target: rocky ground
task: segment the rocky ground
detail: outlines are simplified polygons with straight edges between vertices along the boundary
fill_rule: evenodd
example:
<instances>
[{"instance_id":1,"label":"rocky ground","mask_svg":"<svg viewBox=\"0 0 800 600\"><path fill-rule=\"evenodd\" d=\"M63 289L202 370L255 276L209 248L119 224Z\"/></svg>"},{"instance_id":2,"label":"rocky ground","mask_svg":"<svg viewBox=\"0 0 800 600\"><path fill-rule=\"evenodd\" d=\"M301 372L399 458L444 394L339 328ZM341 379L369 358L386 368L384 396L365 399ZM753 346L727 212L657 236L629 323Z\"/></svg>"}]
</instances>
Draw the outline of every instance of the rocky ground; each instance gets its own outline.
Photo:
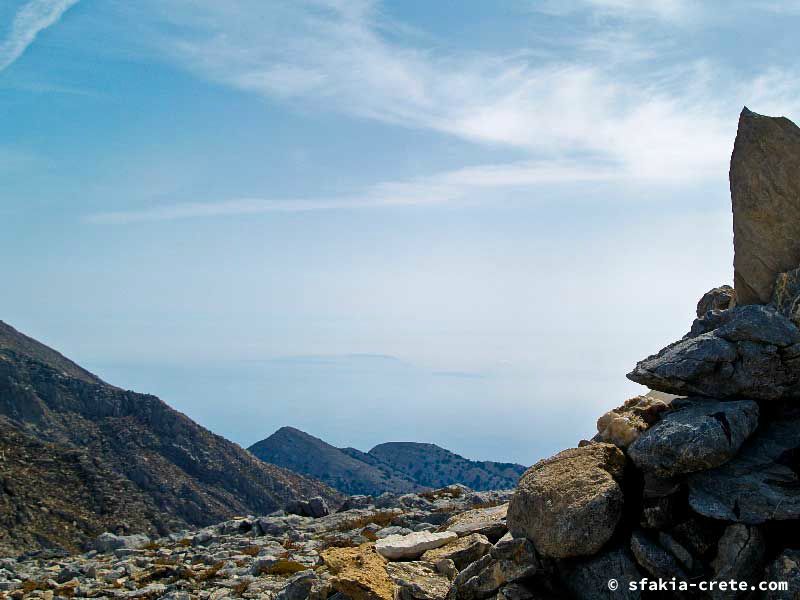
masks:
<instances>
[{"instance_id":1,"label":"rocky ground","mask_svg":"<svg viewBox=\"0 0 800 600\"><path fill-rule=\"evenodd\" d=\"M301 600L308 597L323 600L329 596L391 599L395 593L404 598L444 598L459 570L492 553L504 553L513 559L520 543L499 540L506 534L505 515L510 492L473 492L459 485L420 495L351 497L340 511L329 514L326 502L319 500L293 507L299 511L317 513L316 517L279 513L261 517L246 516L201 529L181 532L153 540L143 535L119 536L105 532L93 542L94 549L84 554L69 556L43 551L16 558L0 559L0 598L158 598L171 599L274 598Z\"/></svg>"}]
</instances>

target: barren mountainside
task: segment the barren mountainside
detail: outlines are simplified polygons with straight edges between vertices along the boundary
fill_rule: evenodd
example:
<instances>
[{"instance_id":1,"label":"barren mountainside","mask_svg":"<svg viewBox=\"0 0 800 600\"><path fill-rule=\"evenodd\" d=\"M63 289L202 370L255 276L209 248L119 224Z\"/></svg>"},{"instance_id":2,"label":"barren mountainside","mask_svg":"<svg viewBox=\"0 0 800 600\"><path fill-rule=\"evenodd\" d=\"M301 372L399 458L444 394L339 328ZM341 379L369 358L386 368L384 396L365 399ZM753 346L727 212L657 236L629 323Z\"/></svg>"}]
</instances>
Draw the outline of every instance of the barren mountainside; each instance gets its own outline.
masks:
<instances>
[{"instance_id":1,"label":"barren mountainside","mask_svg":"<svg viewBox=\"0 0 800 600\"><path fill-rule=\"evenodd\" d=\"M506 489L514 487L525 467L516 464L469 460L433 444L410 442L392 442L379 445L366 453L354 448L338 448L293 427L284 427L269 437L251 446L248 450L261 459L321 480L338 490L350 494L379 494L385 492L402 493L460 483L476 490Z\"/></svg>"},{"instance_id":2,"label":"barren mountainside","mask_svg":"<svg viewBox=\"0 0 800 600\"><path fill-rule=\"evenodd\" d=\"M24 505L37 519L26 518L23 511L16 511L20 519L10 523L8 515L0 524L0 547L32 550L36 547L61 546L75 550L87 538L107 529L122 531L147 529L161 533L188 525L203 525L239 514L266 514L297 498L320 495L335 501L338 493L323 484L259 460L235 444L203 428L156 397L122 390L107 384L49 348L0 322L0 414L6 459L0 461L3 492L0 501L4 506L15 503ZM40 458L50 457L50 467L44 468L36 461L24 470L16 467L27 453L36 457L36 443L43 444ZM61 510L57 507L68 481L72 491L88 486L85 494L79 494ZM38 499L46 511L24 501L12 490L38 490ZM98 499L98 490L107 489L116 506ZM79 523L67 533L58 523L74 521ZM10 448L10 439L21 439L19 448Z\"/></svg>"}]
</instances>

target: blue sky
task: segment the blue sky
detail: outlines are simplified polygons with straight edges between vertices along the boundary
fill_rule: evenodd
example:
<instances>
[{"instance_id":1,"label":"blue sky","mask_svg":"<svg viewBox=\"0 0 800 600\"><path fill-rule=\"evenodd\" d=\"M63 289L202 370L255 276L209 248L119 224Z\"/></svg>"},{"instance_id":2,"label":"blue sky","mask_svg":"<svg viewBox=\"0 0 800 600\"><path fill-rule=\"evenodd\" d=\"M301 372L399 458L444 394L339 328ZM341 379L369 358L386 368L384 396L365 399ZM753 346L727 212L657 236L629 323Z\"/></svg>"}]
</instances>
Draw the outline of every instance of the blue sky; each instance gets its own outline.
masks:
<instances>
[{"instance_id":1,"label":"blue sky","mask_svg":"<svg viewBox=\"0 0 800 600\"><path fill-rule=\"evenodd\" d=\"M338 444L366 448L386 440L433 441L471 457L530 462L592 434L596 416L641 390L623 377L635 362L687 331L696 300L709 288L732 280L727 166L742 105L759 112L800 118L799 3L599 0L471 2L301 0L289 2L191 0L22 0L0 4L0 213L4 282L0 318L59 349L118 385L156 394L210 428L246 446L288 423Z\"/></svg>"}]
</instances>

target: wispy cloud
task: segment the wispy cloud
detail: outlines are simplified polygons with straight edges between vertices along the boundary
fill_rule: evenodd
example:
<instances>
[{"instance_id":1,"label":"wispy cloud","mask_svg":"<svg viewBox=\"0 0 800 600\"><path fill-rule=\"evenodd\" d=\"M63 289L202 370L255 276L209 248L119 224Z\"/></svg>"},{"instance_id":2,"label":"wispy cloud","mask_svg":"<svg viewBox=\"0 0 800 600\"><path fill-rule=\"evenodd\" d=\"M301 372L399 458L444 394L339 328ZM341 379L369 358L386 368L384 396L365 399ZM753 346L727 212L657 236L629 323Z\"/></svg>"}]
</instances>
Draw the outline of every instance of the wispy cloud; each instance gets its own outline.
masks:
<instances>
[{"instance_id":1,"label":"wispy cloud","mask_svg":"<svg viewBox=\"0 0 800 600\"><path fill-rule=\"evenodd\" d=\"M667 170L674 177L716 174L728 159L732 121L757 82L700 57L647 64L645 68L622 68L621 61L643 61L667 50L632 26L619 34L612 28L588 39L594 44L578 56L567 47L548 57L529 47L510 52L437 52L413 36L396 35L403 27L385 18L377 2L344 3L328 0L310 0L285 4L243 1L234 4L205 1L193 2L187 14L185 2L172 1L165 10L176 23L189 24L191 33L164 41L166 54L179 64L219 83L294 105L307 104L318 110L336 111L400 126L432 130L484 145L503 145L529 152L532 158L571 158L579 154L587 160L611 161L633 176L655 176ZM676 18L691 11L694 4L680 1L583 0L577 4L599 12L624 15L644 12L663 19Z\"/></svg>"},{"instance_id":2,"label":"wispy cloud","mask_svg":"<svg viewBox=\"0 0 800 600\"><path fill-rule=\"evenodd\" d=\"M564 182L607 181L619 179L622 175L615 165L588 165L572 161L527 161L507 164L482 165L453 170L405 181L389 181L376 184L354 196L312 199L303 198L289 199L246 198L207 202L184 202L157 206L144 209L103 212L87 215L84 220L89 223L108 225L267 213L372 208L434 204L464 200L474 193L489 189L520 188Z\"/></svg>"},{"instance_id":3,"label":"wispy cloud","mask_svg":"<svg viewBox=\"0 0 800 600\"><path fill-rule=\"evenodd\" d=\"M65 12L80 0L30 0L17 11L7 36L0 44L0 71L4 70L16 61L34 41L38 34L43 30L57 23Z\"/></svg>"}]
</instances>

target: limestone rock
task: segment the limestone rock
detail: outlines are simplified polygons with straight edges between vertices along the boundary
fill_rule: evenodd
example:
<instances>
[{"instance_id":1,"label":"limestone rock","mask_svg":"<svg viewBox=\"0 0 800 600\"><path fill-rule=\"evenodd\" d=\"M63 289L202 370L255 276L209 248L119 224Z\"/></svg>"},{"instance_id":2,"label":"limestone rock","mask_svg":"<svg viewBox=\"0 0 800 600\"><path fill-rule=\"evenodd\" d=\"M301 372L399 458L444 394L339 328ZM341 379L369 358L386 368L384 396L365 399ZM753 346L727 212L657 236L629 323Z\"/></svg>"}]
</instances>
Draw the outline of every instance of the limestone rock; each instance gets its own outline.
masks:
<instances>
[{"instance_id":1,"label":"limestone rock","mask_svg":"<svg viewBox=\"0 0 800 600\"><path fill-rule=\"evenodd\" d=\"M598 443L564 451L531 467L523 476L509 505L508 522L510 532L516 537L525 537L531 540L539 553L549 557L562 558L594 554L610 539L622 514L623 492L618 482L622 480L625 462L624 454L614 445Z\"/></svg>"},{"instance_id":2,"label":"limestone rock","mask_svg":"<svg viewBox=\"0 0 800 600\"><path fill-rule=\"evenodd\" d=\"M783 416L766 424L744 444L736 457L718 468L693 474L688 477L690 507L698 513L712 518L751 524L758 524L770 520L800 519L800 422L800 417Z\"/></svg>"},{"instance_id":3,"label":"limestone rock","mask_svg":"<svg viewBox=\"0 0 800 600\"><path fill-rule=\"evenodd\" d=\"M485 535L490 541L495 542L501 538L507 531L506 521L508 508L508 502L500 505L486 508L480 508L467 511L451 517L445 525L447 530L455 533L459 536L467 536L475 533Z\"/></svg>"},{"instance_id":4,"label":"limestone rock","mask_svg":"<svg viewBox=\"0 0 800 600\"><path fill-rule=\"evenodd\" d=\"M448 559L452 561L455 567L459 570L476 561L491 551L492 545L486 536L479 534L471 534L465 537L462 537L439 548L426 551L422 556L422 560L435 564L442 559Z\"/></svg>"},{"instance_id":5,"label":"limestone rock","mask_svg":"<svg viewBox=\"0 0 800 600\"><path fill-rule=\"evenodd\" d=\"M648 395L634 397L628 400L621 406L606 413L597 420L598 437L600 441L608 442L622 448L626 448L654 423L658 421L660 414L668 409L668 403Z\"/></svg>"},{"instance_id":6,"label":"limestone rock","mask_svg":"<svg viewBox=\"0 0 800 600\"><path fill-rule=\"evenodd\" d=\"M450 587L450 581L428 564L421 562L401 562L388 564L387 569L390 577L397 586L397 592L395 600L445 600Z\"/></svg>"},{"instance_id":7,"label":"limestone rock","mask_svg":"<svg viewBox=\"0 0 800 600\"><path fill-rule=\"evenodd\" d=\"M796 177L800 169L800 128L784 117L769 117L756 114L744 108L741 114L730 167L730 185L732 201L734 238L734 284L738 304L765 304L771 299L775 275L800 266L800 237L796 234L800 223L800 178Z\"/></svg>"},{"instance_id":8,"label":"limestone rock","mask_svg":"<svg viewBox=\"0 0 800 600\"><path fill-rule=\"evenodd\" d=\"M673 410L665 414L661 421L643 433L628 449L628 456L639 469L666 478L717 467L731 459L758 425L759 408L756 403L749 400L725 402L688 398L676 400L672 403Z\"/></svg>"},{"instance_id":9,"label":"limestone rock","mask_svg":"<svg viewBox=\"0 0 800 600\"><path fill-rule=\"evenodd\" d=\"M468 566L458 574L453 582L449 597L464 600L476 600L489 597L496 592L501 586L531 577L540 570L541 566L531 543L527 540L519 538L504 538L493 548L491 552Z\"/></svg>"},{"instance_id":10,"label":"limestone rock","mask_svg":"<svg viewBox=\"0 0 800 600\"><path fill-rule=\"evenodd\" d=\"M776 400L800 397L800 330L787 318L772 307L752 305L730 309L719 313L711 312L701 319L696 320L689 335L663 349L657 354L640 361L628 376L631 380L668 393L705 396L719 398L750 398L758 400Z\"/></svg>"},{"instance_id":11,"label":"limestone rock","mask_svg":"<svg viewBox=\"0 0 800 600\"><path fill-rule=\"evenodd\" d=\"M372 545L364 544L356 548L331 548L323 552L321 556L333 576L331 582L333 586L337 591L354 600L393 600L395 586L387 573L386 560L377 553Z\"/></svg>"},{"instance_id":12,"label":"limestone rock","mask_svg":"<svg viewBox=\"0 0 800 600\"><path fill-rule=\"evenodd\" d=\"M414 532L404 535L391 535L377 541L375 545L376 551L382 556L390 560L417 559L426 551L443 546L457 539L457 534L449 531L437 533L424 532Z\"/></svg>"},{"instance_id":13,"label":"limestone rock","mask_svg":"<svg viewBox=\"0 0 800 600\"><path fill-rule=\"evenodd\" d=\"M731 308L734 304L734 289L730 286L724 285L712 289L706 292L697 304L696 313L698 318L702 318L710 311L719 311Z\"/></svg>"},{"instance_id":14,"label":"limestone rock","mask_svg":"<svg viewBox=\"0 0 800 600\"><path fill-rule=\"evenodd\" d=\"M578 600L635 600L641 597L641 593L637 590L632 592L629 588L629 582L641 579L642 575L638 570L630 552L624 548L615 548L585 559L563 561L558 564L558 575L561 582L574 598ZM617 580L619 587L613 591L608 589L608 581L612 577Z\"/></svg>"}]
</instances>

